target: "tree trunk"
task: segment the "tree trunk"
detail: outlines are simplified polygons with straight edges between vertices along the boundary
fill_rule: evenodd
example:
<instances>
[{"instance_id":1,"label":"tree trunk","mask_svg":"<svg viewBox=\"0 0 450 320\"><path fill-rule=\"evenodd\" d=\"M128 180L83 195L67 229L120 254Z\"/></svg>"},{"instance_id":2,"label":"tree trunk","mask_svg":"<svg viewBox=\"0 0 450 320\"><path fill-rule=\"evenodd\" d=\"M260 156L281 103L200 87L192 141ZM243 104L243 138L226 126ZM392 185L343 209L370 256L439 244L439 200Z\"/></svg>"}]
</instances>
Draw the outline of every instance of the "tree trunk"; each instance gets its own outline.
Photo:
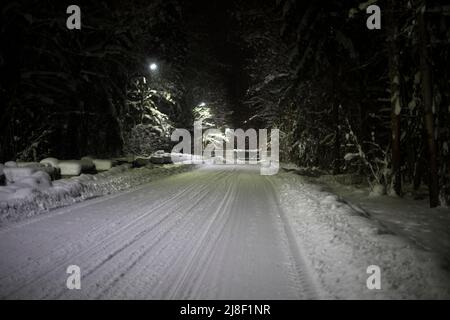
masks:
<instances>
[{"instance_id":1,"label":"tree trunk","mask_svg":"<svg viewBox=\"0 0 450 320\"><path fill-rule=\"evenodd\" d=\"M418 150L416 159L414 165L413 185L413 189L414 191L418 191L422 182L422 176L424 172L426 169L426 165L424 157L424 153L425 153L422 147Z\"/></svg>"},{"instance_id":2,"label":"tree trunk","mask_svg":"<svg viewBox=\"0 0 450 320\"><path fill-rule=\"evenodd\" d=\"M431 74L431 70L429 62L428 50L429 42L425 18L423 12L420 12L418 17L419 37L419 47L421 76L422 94L424 113L424 124L428 150L430 172L429 170L429 187L430 207L435 207L439 205L439 186L436 143L434 135L433 95Z\"/></svg>"},{"instance_id":3,"label":"tree trunk","mask_svg":"<svg viewBox=\"0 0 450 320\"><path fill-rule=\"evenodd\" d=\"M334 129L335 131L334 152L333 150L334 155L333 168L333 174L336 175L341 173L340 166L341 151L340 148L341 143L340 138L339 108L339 104L337 100L336 87L336 71L333 66L332 71L332 86L331 90L332 102L332 108L333 120L335 125Z\"/></svg>"},{"instance_id":4,"label":"tree trunk","mask_svg":"<svg viewBox=\"0 0 450 320\"><path fill-rule=\"evenodd\" d=\"M393 13L395 7L395 3L393 0L388 16L388 38L389 68L389 72L391 96L390 98L391 104L391 144L392 166L392 185L395 193L398 195L402 195L401 176L400 133L400 114L402 109L401 88L401 79L402 79L400 71L399 54L397 46L398 24Z\"/></svg>"}]
</instances>

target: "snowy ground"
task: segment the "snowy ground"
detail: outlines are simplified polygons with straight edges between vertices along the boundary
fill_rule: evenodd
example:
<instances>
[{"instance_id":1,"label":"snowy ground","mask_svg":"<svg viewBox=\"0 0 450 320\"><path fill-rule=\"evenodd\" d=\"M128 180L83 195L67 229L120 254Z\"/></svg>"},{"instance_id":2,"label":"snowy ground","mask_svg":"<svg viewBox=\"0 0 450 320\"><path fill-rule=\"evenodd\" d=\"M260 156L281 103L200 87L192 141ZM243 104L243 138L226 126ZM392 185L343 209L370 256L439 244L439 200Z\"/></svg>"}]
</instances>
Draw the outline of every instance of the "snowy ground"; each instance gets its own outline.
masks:
<instances>
[{"instance_id":1,"label":"snowy ground","mask_svg":"<svg viewBox=\"0 0 450 320\"><path fill-rule=\"evenodd\" d=\"M119 192L127 189L136 187L140 185L165 176L182 172L193 169L192 165L173 164L167 165L148 166L131 169L129 163L112 168L107 171L96 174L83 174L69 178L53 181L50 186L34 185L22 185L17 189L12 189L16 192L11 193L10 186L4 187L0 187L0 226L2 226L47 212L52 209L70 205L89 199ZM6 189L7 193L2 191Z\"/></svg>"},{"instance_id":2,"label":"snowy ground","mask_svg":"<svg viewBox=\"0 0 450 320\"><path fill-rule=\"evenodd\" d=\"M303 177L296 174L281 172L276 178L280 195L281 206L285 212L294 231L300 248L306 253L307 259L311 264L327 298L352 299L420 299L450 298L450 278L440 254L424 250L406 237L396 233L379 220L368 215L366 211L329 191L329 188L312 182L310 178ZM368 290L366 286L367 268L371 265L379 266L381 271L381 290Z\"/></svg>"},{"instance_id":3,"label":"snowy ground","mask_svg":"<svg viewBox=\"0 0 450 320\"><path fill-rule=\"evenodd\" d=\"M429 252L425 252L401 237L390 234L374 220L365 217L319 186L307 182L300 176L290 173L281 173L275 176L260 176L258 167L242 166L207 166L200 169L158 179L135 189L85 201L0 228L0 298L73 298L222 299L303 299L326 298L450 298L450 279ZM368 290L366 286L366 267L377 264L381 269L382 290ZM81 290L67 290L66 285L66 267L77 264L81 269Z\"/></svg>"},{"instance_id":4,"label":"snowy ground","mask_svg":"<svg viewBox=\"0 0 450 320\"><path fill-rule=\"evenodd\" d=\"M385 195L381 196L372 196L369 189L361 186L350 186L339 184L325 176L318 179L313 179L309 181L322 184L329 190L337 194L346 201L362 209L374 219L381 223L394 233L408 239L420 248L427 251L435 253L441 258L443 267L450 271L450 208L441 207L435 208L429 208L429 201L426 192L420 195L421 199L413 199L412 193L406 193L403 198Z\"/></svg>"}]
</instances>

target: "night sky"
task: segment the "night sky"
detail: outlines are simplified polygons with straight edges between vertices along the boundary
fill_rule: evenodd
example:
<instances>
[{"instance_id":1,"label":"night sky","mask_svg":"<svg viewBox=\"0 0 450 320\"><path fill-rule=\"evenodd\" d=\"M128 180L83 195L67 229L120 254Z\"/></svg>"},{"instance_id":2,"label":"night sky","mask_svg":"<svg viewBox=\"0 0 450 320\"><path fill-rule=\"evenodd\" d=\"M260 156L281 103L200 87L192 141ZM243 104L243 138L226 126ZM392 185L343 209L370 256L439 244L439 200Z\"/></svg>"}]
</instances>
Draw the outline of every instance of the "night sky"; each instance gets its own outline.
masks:
<instances>
[{"instance_id":1,"label":"night sky","mask_svg":"<svg viewBox=\"0 0 450 320\"><path fill-rule=\"evenodd\" d=\"M208 1L198 0L185 3L185 15L187 18L187 31L189 36L193 43L193 50L190 54L188 61L192 63L193 73L200 69L208 73L216 73L222 80L227 89L227 98L233 112L232 121L230 124L236 127L245 127L244 121L250 117L251 112L243 102L245 97L245 93L249 85L248 81L248 77L244 68L246 59L249 59L250 53L244 48L240 47L238 42L239 32L234 25L237 10L245 5L249 5L250 1L245 3L241 1L222 1L218 0Z\"/></svg>"}]
</instances>

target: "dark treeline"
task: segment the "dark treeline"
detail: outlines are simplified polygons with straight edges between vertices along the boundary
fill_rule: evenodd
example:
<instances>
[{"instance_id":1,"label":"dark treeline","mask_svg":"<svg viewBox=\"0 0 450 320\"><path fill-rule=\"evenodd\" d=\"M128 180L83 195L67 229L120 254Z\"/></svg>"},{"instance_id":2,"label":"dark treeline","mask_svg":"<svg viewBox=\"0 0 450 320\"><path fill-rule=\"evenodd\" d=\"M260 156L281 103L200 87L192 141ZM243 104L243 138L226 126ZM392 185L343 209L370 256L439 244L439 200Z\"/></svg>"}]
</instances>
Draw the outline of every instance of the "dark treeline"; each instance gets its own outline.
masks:
<instances>
[{"instance_id":1,"label":"dark treeline","mask_svg":"<svg viewBox=\"0 0 450 320\"><path fill-rule=\"evenodd\" d=\"M190 128L194 119L204 119L209 125L223 127L229 122L236 126L277 128L281 130L280 159L306 167L314 167L336 174L354 174L366 177L370 184L382 186L390 194L402 195L406 191L429 187L431 206L448 203L450 191L450 79L449 75L450 7L445 1L403 0L296 1L292 0L256 1L228 1L135 0L131 1L81 1L77 3L82 9L82 31L71 31L66 28L66 8L70 4L63 1L19 1L3 3L0 8L0 77L1 85L0 154L3 161L14 159L37 160L46 156L69 158L93 154L100 156L127 154L147 155L158 148L168 148L171 129L178 126ZM368 30L366 7L376 3L381 9L381 30ZM217 7L217 15L211 16L204 6ZM158 64L158 72L151 72L148 67L152 61ZM205 100L208 108L198 106Z\"/></svg>"},{"instance_id":2,"label":"dark treeline","mask_svg":"<svg viewBox=\"0 0 450 320\"><path fill-rule=\"evenodd\" d=\"M25 1L3 2L1 6L1 49L0 54L2 111L1 116L1 160L19 159L32 160L51 155L64 159L90 154L109 156L121 153L124 148L132 150L136 149L134 136L149 134L153 137L159 137L138 124L160 123L169 115L175 121L182 115L180 102L183 97L182 70L185 46L180 21L181 9L177 1L166 0L156 1L135 0L131 1L80 1L82 30L70 30L66 29L66 9L71 3L64 1ZM151 75L148 66L156 58L160 69Z\"/></svg>"},{"instance_id":3,"label":"dark treeline","mask_svg":"<svg viewBox=\"0 0 450 320\"><path fill-rule=\"evenodd\" d=\"M252 82L246 101L255 112L252 119L259 125L279 128L282 132L281 159L309 167L314 166L335 173L354 173L368 177L369 183L381 185L390 194L402 195L407 184L417 191L423 183L430 188L430 206L448 203L450 183L450 156L449 152L450 132L450 6L444 1L302 1L280 0L275 7L271 5L264 6L246 2L235 17L240 23L242 39L255 54L247 66ZM375 3L382 9L381 30L369 30L366 26L366 7Z\"/></svg>"}]
</instances>

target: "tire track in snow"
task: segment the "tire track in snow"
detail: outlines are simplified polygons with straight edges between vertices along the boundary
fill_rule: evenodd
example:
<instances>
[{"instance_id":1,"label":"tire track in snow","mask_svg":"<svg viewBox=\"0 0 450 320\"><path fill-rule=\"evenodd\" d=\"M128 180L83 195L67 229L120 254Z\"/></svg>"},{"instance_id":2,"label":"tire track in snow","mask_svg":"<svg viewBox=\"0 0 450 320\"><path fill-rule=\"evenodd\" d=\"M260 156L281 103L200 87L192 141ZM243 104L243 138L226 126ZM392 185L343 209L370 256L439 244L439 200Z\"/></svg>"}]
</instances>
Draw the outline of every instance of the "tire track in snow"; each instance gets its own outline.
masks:
<instances>
[{"instance_id":1,"label":"tire track in snow","mask_svg":"<svg viewBox=\"0 0 450 320\"><path fill-rule=\"evenodd\" d=\"M176 281L174 285L171 286L170 290L166 296L170 299L175 299L179 295L184 283L185 283L189 273L195 266L196 259L197 257L200 263L210 252L214 247L211 242L205 243L205 240L211 231L212 226L217 219L218 219L221 212L229 207L232 201L232 185L230 184L227 191L219 205L217 209L213 214L213 216L208 223L205 229L202 233L188 258L187 263L185 267ZM204 246L208 247L202 253L201 250ZM222 224L222 228L223 226L226 224Z\"/></svg>"},{"instance_id":2,"label":"tire track in snow","mask_svg":"<svg viewBox=\"0 0 450 320\"><path fill-rule=\"evenodd\" d=\"M177 198L182 198L182 195L198 187L195 183L189 183L187 187L184 188L179 192L168 198L165 198L163 202L159 204L151 210L146 212L130 222L102 239L100 243L95 244L94 246L80 252L74 256L73 255L61 257L63 259L52 264L51 269L37 276L32 280L21 285L13 291L6 294L5 297L3 296L4 288L1 289L2 298L8 297L14 297L23 289L37 283L47 283L55 274L58 269L63 269L71 264L77 264L74 262L81 260L80 256L90 253L95 254L102 251L97 250L104 244L118 236L119 233L125 232L132 228L146 218L152 213L165 206L164 205L173 203L177 205ZM224 174L219 172L213 179L218 179ZM42 288L46 286L42 284L39 290L42 295ZM4 278L1 281L3 287ZM206 187L199 191L202 192ZM189 172L185 174L191 173Z\"/></svg>"},{"instance_id":3,"label":"tire track in snow","mask_svg":"<svg viewBox=\"0 0 450 320\"><path fill-rule=\"evenodd\" d=\"M79 215L85 218L77 224L90 230L85 234L82 230L67 230L69 242L66 246L55 243L55 250L46 257L40 256L52 238L33 244L23 242L16 246L5 246L10 251L37 249L32 260L13 266L14 273L0 274L0 294L5 298L114 298L203 299L208 298L237 299L283 299L312 298L316 297L307 269L304 265L298 248L293 246L269 178L260 176L256 167L231 167L215 166L173 176L121 196L94 202L90 205L75 207L62 214L16 228L18 239L28 239L27 233L38 225L58 225ZM70 264L79 264L82 271L82 290L66 290L65 285L65 268ZM0 234L0 241L5 238L5 234Z\"/></svg>"},{"instance_id":4,"label":"tire track in snow","mask_svg":"<svg viewBox=\"0 0 450 320\"><path fill-rule=\"evenodd\" d=\"M284 212L277 196L275 192L276 187L273 181L265 177L266 181L268 182L269 188L268 194L270 194L276 203L280 214L279 216L281 220L283 228L285 232L286 236L287 244L294 260L295 269L299 280L303 289L302 293L307 295L303 298L318 298L320 295L320 288L316 285L317 281L313 278L313 274L312 269L306 262L301 254L302 250L300 249L295 237L294 233Z\"/></svg>"},{"instance_id":5,"label":"tire track in snow","mask_svg":"<svg viewBox=\"0 0 450 320\"><path fill-rule=\"evenodd\" d=\"M50 218L57 218L61 215L71 214L74 211L79 211L87 207L96 205L98 203L107 203L114 202L110 206L112 209L116 205L113 199L118 201L121 198L125 197L129 194L133 194L144 188L149 188L148 184L153 184L153 182L145 185L144 187L140 186L134 190L112 195L85 201L86 202L77 203L72 206L57 210L51 213L24 221L0 230L0 236L5 233L12 233L31 224L37 223ZM67 248L66 244L67 240L63 235L52 240L60 245L53 247L53 251L57 251L64 249L69 249L73 252L74 247ZM145 206L148 199L144 197L138 202L133 201L131 209L134 209L138 210L136 217L145 212L145 210L139 213L139 208L148 208ZM98 223L94 228L90 230L88 236L92 237L92 234L102 236L101 231L105 231L105 227L103 223ZM26 265L21 268L12 269L10 273L0 275L0 282L12 274L16 274L23 273L25 267L30 267L30 265ZM33 247L34 250L38 250L44 247L45 243ZM130 217L124 216L122 220L114 222L116 225ZM45 263L45 261L39 261L33 260L32 263ZM4 255L10 252L4 251ZM42 259L46 259L46 257L41 257ZM91 240L95 242L95 238Z\"/></svg>"},{"instance_id":6,"label":"tire track in snow","mask_svg":"<svg viewBox=\"0 0 450 320\"><path fill-rule=\"evenodd\" d=\"M163 238L174 229L176 225L179 221L186 220L186 217L176 214L172 216L168 215L163 217L164 223L171 216L172 220L167 221L166 226L163 226L159 223L153 226L149 229L144 230L143 234L137 239L121 249L119 253L137 243L137 241L143 242L152 244L146 247L144 251L140 253L135 259L128 261L127 265L118 276L112 276L108 281L102 282L107 285L111 282L111 287L121 279L123 275L131 270L148 254L152 252L152 249L164 240L171 240ZM204 192L205 188L200 189L193 198L196 198L195 202L191 203L188 209L190 210L196 207L202 200L208 196L208 192ZM170 213L174 214L174 213L182 204L179 203L170 209ZM97 297L102 297L110 289L108 287L102 291ZM150 234L157 226L161 229L158 233ZM98 269L102 265L98 265L95 269L89 272L88 276ZM108 263L113 262L109 259L103 262ZM112 272L113 274L116 268L113 265ZM143 238L148 235L150 237ZM109 278L107 275L105 278ZM170 241L167 242L169 245Z\"/></svg>"}]
</instances>

